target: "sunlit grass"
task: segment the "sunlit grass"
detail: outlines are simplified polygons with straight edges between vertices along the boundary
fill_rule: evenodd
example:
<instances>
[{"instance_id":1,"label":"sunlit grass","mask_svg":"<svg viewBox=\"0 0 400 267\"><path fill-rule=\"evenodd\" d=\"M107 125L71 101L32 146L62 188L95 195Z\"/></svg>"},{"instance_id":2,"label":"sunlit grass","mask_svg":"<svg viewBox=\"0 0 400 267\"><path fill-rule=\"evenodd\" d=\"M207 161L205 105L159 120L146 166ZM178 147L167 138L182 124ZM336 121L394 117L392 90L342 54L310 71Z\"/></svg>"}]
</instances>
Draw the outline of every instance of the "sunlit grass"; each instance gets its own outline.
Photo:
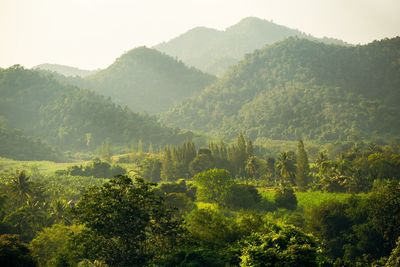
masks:
<instances>
[{"instance_id":1,"label":"sunlit grass","mask_svg":"<svg viewBox=\"0 0 400 267\"><path fill-rule=\"evenodd\" d=\"M61 163L49 161L19 161L0 157L0 173L8 173L15 172L15 170L21 170L39 172L43 174L54 174L55 171L60 170L66 170L70 166L75 165L86 164L86 161L79 162L75 162Z\"/></svg>"}]
</instances>

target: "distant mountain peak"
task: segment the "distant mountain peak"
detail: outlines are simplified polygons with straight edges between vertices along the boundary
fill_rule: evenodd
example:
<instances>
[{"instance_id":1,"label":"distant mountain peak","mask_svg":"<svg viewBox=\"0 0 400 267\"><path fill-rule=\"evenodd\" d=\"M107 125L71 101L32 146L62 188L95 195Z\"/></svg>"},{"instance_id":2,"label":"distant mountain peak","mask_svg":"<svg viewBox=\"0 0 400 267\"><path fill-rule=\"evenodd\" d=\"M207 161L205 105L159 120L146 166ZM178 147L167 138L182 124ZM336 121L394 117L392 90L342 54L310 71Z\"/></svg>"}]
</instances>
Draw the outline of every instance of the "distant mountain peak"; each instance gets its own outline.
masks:
<instances>
[{"instance_id":1,"label":"distant mountain peak","mask_svg":"<svg viewBox=\"0 0 400 267\"><path fill-rule=\"evenodd\" d=\"M250 53L265 46L282 40L291 36L296 36L320 41L321 42L347 45L345 43L335 39L327 38L319 39L310 35L307 35L296 29L292 29L282 25L277 24L273 22L255 17L245 17L237 23L221 31L204 27L196 27L168 41L155 46L156 49L181 60L187 65L196 67L205 72L221 76L228 68L236 63L243 58L245 54Z\"/></svg>"}]
</instances>

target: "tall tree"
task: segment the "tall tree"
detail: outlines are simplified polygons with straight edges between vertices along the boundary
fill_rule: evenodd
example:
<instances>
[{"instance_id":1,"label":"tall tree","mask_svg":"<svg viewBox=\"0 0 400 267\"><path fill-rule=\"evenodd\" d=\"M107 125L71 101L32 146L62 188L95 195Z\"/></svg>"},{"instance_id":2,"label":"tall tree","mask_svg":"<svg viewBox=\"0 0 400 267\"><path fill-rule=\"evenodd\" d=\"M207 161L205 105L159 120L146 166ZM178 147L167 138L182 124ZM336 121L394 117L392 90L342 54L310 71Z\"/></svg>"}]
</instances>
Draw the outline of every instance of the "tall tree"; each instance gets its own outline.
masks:
<instances>
[{"instance_id":1,"label":"tall tree","mask_svg":"<svg viewBox=\"0 0 400 267\"><path fill-rule=\"evenodd\" d=\"M294 184L295 169L294 160L294 153L292 152L281 152L275 164L278 171L278 173L281 179L281 184Z\"/></svg>"},{"instance_id":2,"label":"tall tree","mask_svg":"<svg viewBox=\"0 0 400 267\"><path fill-rule=\"evenodd\" d=\"M307 188L309 181L309 174L310 170L309 167L308 156L305 150L303 141L299 139L297 147L296 164L296 174L295 179L296 177L296 183L298 187L298 189L303 191Z\"/></svg>"}]
</instances>

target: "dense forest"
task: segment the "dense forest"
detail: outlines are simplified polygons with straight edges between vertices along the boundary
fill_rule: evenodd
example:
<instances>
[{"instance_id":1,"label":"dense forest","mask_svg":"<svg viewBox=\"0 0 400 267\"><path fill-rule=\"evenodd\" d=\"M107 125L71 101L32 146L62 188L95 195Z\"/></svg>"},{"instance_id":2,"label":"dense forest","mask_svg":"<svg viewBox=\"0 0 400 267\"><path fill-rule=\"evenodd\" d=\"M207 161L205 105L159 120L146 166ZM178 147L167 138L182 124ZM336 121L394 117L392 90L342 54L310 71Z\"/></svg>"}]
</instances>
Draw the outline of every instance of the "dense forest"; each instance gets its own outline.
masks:
<instances>
[{"instance_id":1,"label":"dense forest","mask_svg":"<svg viewBox=\"0 0 400 267\"><path fill-rule=\"evenodd\" d=\"M129 146L133 142L137 143L140 139L143 143L164 144L179 143L194 135L190 133L181 133L177 130L161 126L154 117L134 113L127 108L117 105L109 99L90 91L78 88L60 83L50 75L35 71L25 69L19 66L15 66L0 71L0 114L9 127L19 129L27 136L38 138L62 150L83 151L95 150L105 142L117 145ZM2 142L11 146L10 139L3 139ZM6 134L1 138L8 138ZM24 157L15 157L19 160ZM3 155L8 155L6 151Z\"/></svg>"},{"instance_id":2,"label":"dense forest","mask_svg":"<svg viewBox=\"0 0 400 267\"><path fill-rule=\"evenodd\" d=\"M348 47L329 45L298 38L290 38L284 41L254 52L227 72L225 76L204 90L201 95L192 98L176 106L164 116L164 121L171 125L204 131L211 131L215 134L232 137L239 131L243 131L254 139L261 137L290 140L301 138L327 140L344 140L358 138L397 138L400 132L398 120L400 95L398 89L400 85L399 75L400 65L397 59L400 52L400 38L387 39L362 46Z\"/></svg>"},{"instance_id":3,"label":"dense forest","mask_svg":"<svg viewBox=\"0 0 400 267\"><path fill-rule=\"evenodd\" d=\"M57 64L44 64L28 69L18 65L0 69L0 266L23 267L333 267L400 267L400 135L400 37L388 38L362 45L351 45L336 39L315 37L265 20L250 17L222 31L199 27L152 48L141 46L124 53L105 69L89 71Z\"/></svg>"},{"instance_id":4,"label":"dense forest","mask_svg":"<svg viewBox=\"0 0 400 267\"><path fill-rule=\"evenodd\" d=\"M245 55L263 47L268 44L272 44L276 42L281 41L288 37L295 36L332 44L347 45L345 42L335 39L325 37L319 39L298 30L292 29L275 23L271 21L264 20L254 17L249 17L243 19L239 22L223 31L202 27L195 28L167 42L162 43L154 47L154 48L167 54L176 57L189 66L193 66L207 73L211 73L220 76L224 74L227 69L240 61Z\"/></svg>"},{"instance_id":5,"label":"dense forest","mask_svg":"<svg viewBox=\"0 0 400 267\"><path fill-rule=\"evenodd\" d=\"M2 196L0 223L0 261L3 266L111 266L382 266L398 267L400 199L400 145L380 146L369 143L354 143L334 158L328 158L323 151L311 163L304 142L299 140L296 151L283 151L276 157L270 157L255 148L251 140L239 135L234 143L209 143L208 147L198 147L191 141L179 146L171 146L158 153L137 151L124 163L111 164L98 158L85 165L77 165L45 175L36 169L13 173L1 173L0 191ZM130 168L128 177L123 166Z\"/></svg>"}]
</instances>

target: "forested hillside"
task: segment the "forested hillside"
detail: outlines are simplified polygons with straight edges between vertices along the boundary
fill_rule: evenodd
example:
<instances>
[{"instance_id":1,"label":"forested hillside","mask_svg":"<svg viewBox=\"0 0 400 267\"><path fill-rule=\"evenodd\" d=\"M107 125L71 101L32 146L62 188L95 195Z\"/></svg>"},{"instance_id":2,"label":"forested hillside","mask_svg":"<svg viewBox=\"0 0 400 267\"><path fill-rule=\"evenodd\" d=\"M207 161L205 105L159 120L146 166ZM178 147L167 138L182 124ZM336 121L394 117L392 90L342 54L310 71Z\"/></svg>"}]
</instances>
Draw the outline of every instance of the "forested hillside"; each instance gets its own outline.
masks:
<instances>
[{"instance_id":1,"label":"forested hillside","mask_svg":"<svg viewBox=\"0 0 400 267\"><path fill-rule=\"evenodd\" d=\"M364 46L346 47L334 45L328 45L304 39L291 38L250 54L223 77L204 91L201 95L192 98L175 107L164 116L164 121L172 125L197 130L208 131L225 136L231 136L241 130L252 138L265 137L275 139L293 139L302 138L328 140L345 140L350 138L397 137L400 132L400 125L398 117L400 110L398 104L400 100L400 37L374 42Z\"/></svg>"},{"instance_id":2,"label":"forested hillside","mask_svg":"<svg viewBox=\"0 0 400 267\"><path fill-rule=\"evenodd\" d=\"M34 67L33 68L33 69L37 69L49 71L57 73L69 77L67 76L72 76L85 77L92 74L96 73L97 71L88 70L84 70L77 68L74 67L57 64L52 64L44 63L46 64L41 64Z\"/></svg>"},{"instance_id":3,"label":"forested hillside","mask_svg":"<svg viewBox=\"0 0 400 267\"><path fill-rule=\"evenodd\" d=\"M56 151L50 146L39 139L32 138L24 136L22 132L14 129L7 129L4 125L0 125L0 157L6 157L11 159L24 160L48 160L59 161L63 158L60 152Z\"/></svg>"},{"instance_id":4,"label":"forested hillside","mask_svg":"<svg viewBox=\"0 0 400 267\"><path fill-rule=\"evenodd\" d=\"M96 149L106 140L114 145L128 145L139 140L145 143L161 144L168 143L176 143L186 139L187 135L179 133L175 130L160 126L153 117L137 114L112 102L111 100L90 91L59 83L51 76L37 71L27 70L19 66L15 66L0 71L0 114L11 128L20 129L25 135L40 138L63 150L91 150Z\"/></svg>"},{"instance_id":5,"label":"forested hillside","mask_svg":"<svg viewBox=\"0 0 400 267\"><path fill-rule=\"evenodd\" d=\"M179 61L158 51L144 47L139 47L124 54L120 57L108 68L88 77L83 81L78 82L74 84L91 89L103 95L110 96L118 103L126 105L134 111L151 113L155 113L168 110L174 104L183 99L201 91L206 86L213 82L216 78L211 75L202 73L202 72L193 68L189 68Z\"/></svg>"},{"instance_id":6,"label":"forested hillside","mask_svg":"<svg viewBox=\"0 0 400 267\"><path fill-rule=\"evenodd\" d=\"M246 53L250 53L257 49L284 39L290 36L295 36L317 40L316 38L294 29L279 25L269 21L253 17L248 17L223 31L202 27L195 28L167 42L155 46L156 49L172 56L175 56L190 66L193 66L203 71L217 75L222 75L228 68L236 63L243 58ZM328 38L323 38L318 40L322 42L345 45L345 43L339 40Z\"/></svg>"}]
</instances>

